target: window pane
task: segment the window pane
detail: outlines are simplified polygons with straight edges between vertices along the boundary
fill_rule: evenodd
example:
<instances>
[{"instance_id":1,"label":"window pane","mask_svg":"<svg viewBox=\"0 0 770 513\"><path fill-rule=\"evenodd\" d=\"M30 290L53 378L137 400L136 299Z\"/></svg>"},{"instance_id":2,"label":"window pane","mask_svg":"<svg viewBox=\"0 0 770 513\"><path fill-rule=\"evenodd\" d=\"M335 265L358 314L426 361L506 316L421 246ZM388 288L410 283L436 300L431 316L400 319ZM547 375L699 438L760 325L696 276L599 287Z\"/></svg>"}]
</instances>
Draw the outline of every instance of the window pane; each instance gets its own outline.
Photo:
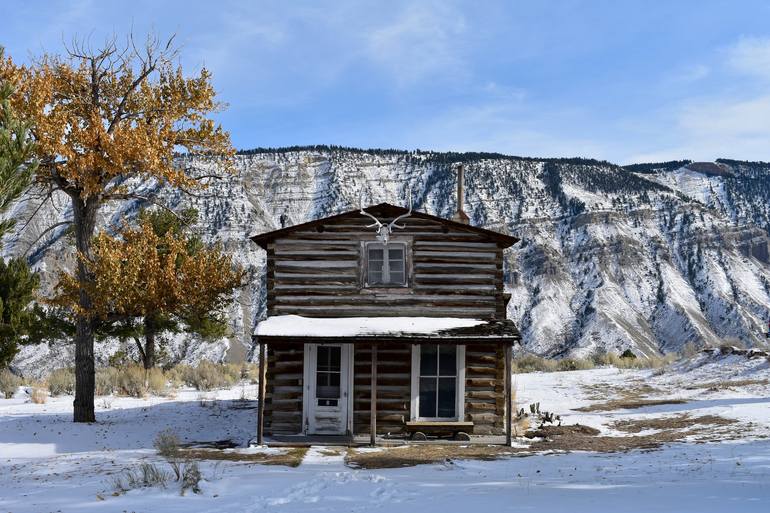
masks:
<instances>
[{"instance_id":1,"label":"window pane","mask_svg":"<svg viewBox=\"0 0 770 513\"><path fill-rule=\"evenodd\" d=\"M404 284L404 275L403 271L393 271L391 268L390 275L390 283L392 284L396 284L400 285Z\"/></svg>"},{"instance_id":2,"label":"window pane","mask_svg":"<svg viewBox=\"0 0 770 513\"><path fill-rule=\"evenodd\" d=\"M383 253L384 253L383 249L374 247L370 247L369 249L369 253L368 257L370 261L374 260L376 261L380 261L380 263L383 259Z\"/></svg>"},{"instance_id":3,"label":"window pane","mask_svg":"<svg viewBox=\"0 0 770 513\"><path fill-rule=\"evenodd\" d=\"M420 356L420 376L435 376L437 371L437 345L421 345L420 348L421 353Z\"/></svg>"},{"instance_id":4,"label":"window pane","mask_svg":"<svg viewBox=\"0 0 770 513\"><path fill-rule=\"evenodd\" d=\"M389 261L403 261L404 256L403 247L391 247L388 249Z\"/></svg>"},{"instance_id":5,"label":"window pane","mask_svg":"<svg viewBox=\"0 0 770 513\"><path fill-rule=\"evenodd\" d=\"M378 271L374 271L370 270L369 272L368 279L368 284L372 285L377 284L382 284L383 282L383 277L382 272Z\"/></svg>"},{"instance_id":6,"label":"window pane","mask_svg":"<svg viewBox=\"0 0 770 513\"><path fill-rule=\"evenodd\" d=\"M449 346L445 345L443 346L439 346L439 375L444 376L456 376L457 366L456 358L457 350L456 346Z\"/></svg>"},{"instance_id":7,"label":"window pane","mask_svg":"<svg viewBox=\"0 0 770 513\"><path fill-rule=\"evenodd\" d=\"M436 378L421 378L419 386L419 416L429 418L436 417Z\"/></svg>"},{"instance_id":8,"label":"window pane","mask_svg":"<svg viewBox=\"0 0 770 513\"><path fill-rule=\"evenodd\" d=\"M381 272L383 269L383 261L381 260L371 260L370 258L369 265L369 272L374 271Z\"/></svg>"},{"instance_id":9,"label":"window pane","mask_svg":"<svg viewBox=\"0 0 770 513\"><path fill-rule=\"evenodd\" d=\"M389 263L389 268L392 274L395 271L403 271L404 269L404 264L403 260L390 260Z\"/></svg>"},{"instance_id":10,"label":"window pane","mask_svg":"<svg viewBox=\"0 0 770 513\"><path fill-rule=\"evenodd\" d=\"M338 372L340 371L341 357L341 348L339 347L318 346L317 351L317 371L333 371Z\"/></svg>"},{"instance_id":11,"label":"window pane","mask_svg":"<svg viewBox=\"0 0 770 513\"><path fill-rule=\"evenodd\" d=\"M340 373L324 372L317 372L316 394L317 398L340 398Z\"/></svg>"},{"instance_id":12,"label":"window pane","mask_svg":"<svg viewBox=\"0 0 770 513\"><path fill-rule=\"evenodd\" d=\"M456 416L456 378L439 378L438 403L438 417L447 418L452 418Z\"/></svg>"}]
</instances>

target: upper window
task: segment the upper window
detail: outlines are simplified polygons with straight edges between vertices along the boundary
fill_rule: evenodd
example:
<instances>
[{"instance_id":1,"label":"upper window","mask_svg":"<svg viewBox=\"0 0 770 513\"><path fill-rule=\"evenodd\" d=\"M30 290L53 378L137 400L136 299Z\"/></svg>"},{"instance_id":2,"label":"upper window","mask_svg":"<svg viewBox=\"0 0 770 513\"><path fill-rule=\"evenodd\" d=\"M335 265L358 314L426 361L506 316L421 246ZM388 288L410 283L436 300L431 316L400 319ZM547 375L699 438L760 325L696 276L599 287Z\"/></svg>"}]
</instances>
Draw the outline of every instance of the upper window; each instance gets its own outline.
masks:
<instances>
[{"instance_id":1,"label":"upper window","mask_svg":"<svg viewBox=\"0 0 770 513\"><path fill-rule=\"evenodd\" d=\"M406 286L406 243L391 242L386 245L376 242L366 243L367 260L366 279L366 285L371 287Z\"/></svg>"}]
</instances>

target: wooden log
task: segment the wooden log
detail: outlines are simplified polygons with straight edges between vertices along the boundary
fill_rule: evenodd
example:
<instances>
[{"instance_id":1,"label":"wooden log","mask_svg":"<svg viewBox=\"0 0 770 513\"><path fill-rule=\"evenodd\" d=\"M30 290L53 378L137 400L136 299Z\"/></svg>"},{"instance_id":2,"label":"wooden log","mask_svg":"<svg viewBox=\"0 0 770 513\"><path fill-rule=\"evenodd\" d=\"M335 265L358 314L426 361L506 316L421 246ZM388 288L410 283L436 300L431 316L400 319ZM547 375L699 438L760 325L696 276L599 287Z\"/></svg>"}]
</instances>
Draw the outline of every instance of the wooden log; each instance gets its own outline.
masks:
<instances>
[{"instance_id":1,"label":"wooden log","mask_svg":"<svg viewBox=\"0 0 770 513\"><path fill-rule=\"evenodd\" d=\"M266 365L267 353L265 343L260 344L259 360L258 393L258 408L257 431L257 444L261 447L264 443L264 418L265 404L264 405L266 385L265 383L266 377Z\"/></svg>"},{"instance_id":2,"label":"wooden log","mask_svg":"<svg viewBox=\"0 0 770 513\"><path fill-rule=\"evenodd\" d=\"M512 351L510 346L506 345L504 352L505 364L505 413L506 445L510 447L512 440L512 404L511 400L512 396L512 378L511 374L512 368L511 355Z\"/></svg>"},{"instance_id":3,"label":"wooden log","mask_svg":"<svg viewBox=\"0 0 770 513\"><path fill-rule=\"evenodd\" d=\"M376 444L377 409L377 346L374 344L371 348L371 375L370 406L370 445L375 446Z\"/></svg>"}]
</instances>

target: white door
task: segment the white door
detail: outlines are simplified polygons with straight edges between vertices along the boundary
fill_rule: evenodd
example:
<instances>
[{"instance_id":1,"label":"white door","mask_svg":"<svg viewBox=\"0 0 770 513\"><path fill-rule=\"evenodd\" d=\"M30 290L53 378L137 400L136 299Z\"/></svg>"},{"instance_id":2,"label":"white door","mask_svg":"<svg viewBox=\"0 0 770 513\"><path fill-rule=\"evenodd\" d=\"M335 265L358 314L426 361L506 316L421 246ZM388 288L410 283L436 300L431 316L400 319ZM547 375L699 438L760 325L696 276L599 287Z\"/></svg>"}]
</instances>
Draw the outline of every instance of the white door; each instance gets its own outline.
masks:
<instances>
[{"instance_id":1,"label":"white door","mask_svg":"<svg viewBox=\"0 0 770 513\"><path fill-rule=\"evenodd\" d=\"M350 390L352 365L351 360L352 353L350 344L305 344L304 389L304 425L307 434L341 435L349 432L349 404L352 397Z\"/></svg>"}]
</instances>

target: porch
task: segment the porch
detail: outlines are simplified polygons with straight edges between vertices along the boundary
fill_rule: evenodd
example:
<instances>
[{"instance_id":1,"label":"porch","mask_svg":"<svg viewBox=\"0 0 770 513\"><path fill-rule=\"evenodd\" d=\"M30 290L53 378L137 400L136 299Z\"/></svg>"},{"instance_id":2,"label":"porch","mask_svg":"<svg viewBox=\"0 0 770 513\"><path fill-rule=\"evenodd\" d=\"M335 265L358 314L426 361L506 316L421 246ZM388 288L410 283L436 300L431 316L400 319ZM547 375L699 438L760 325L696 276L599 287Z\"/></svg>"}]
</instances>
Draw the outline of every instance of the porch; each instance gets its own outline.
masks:
<instances>
[{"instance_id":1,"label":"porch","mask_svg":"<svg viewBox=\"0 0 770 513\"><path fill-rule=\"evenodd\" d=\"M470 441L463 441L447 439L430 439L418 441L401 436L377 435L373 443L369 434L353 435L310 435L298 434L296 435L273 435L264 437L263 444L269 447L300 447L323 446L354 447L365 447L374 445L385 447L395 447L407 444L442 445L456 445L460 446L475 445L483 446L494 445L507 445L507 439L505 435L474 435L470 437Z\"/></svg>"},{"instance_id":2,"label":"porch","mask_svg":"<svg viewBox=\"0 0 770 513\"><path fill-rule=\"evenodd\" d=\"M361 332L330 335L326 333L343 331L325 326L338 320L304 318L316 330L304 326L301 333L287 333L264 330L257 335L260 346L260 393L257 442L273 446L340 445L401 445L405 443L448 444L510 444L511 422L511 347L519 337L510 321L470 321L466 326L416 333L381 333ZM355 318L367 331L376 325L400 325L398 318L380 318L373 322L366 318ZM441 326L445 319L415 318L410 320Z\"/></svg>"}]
</instances>

